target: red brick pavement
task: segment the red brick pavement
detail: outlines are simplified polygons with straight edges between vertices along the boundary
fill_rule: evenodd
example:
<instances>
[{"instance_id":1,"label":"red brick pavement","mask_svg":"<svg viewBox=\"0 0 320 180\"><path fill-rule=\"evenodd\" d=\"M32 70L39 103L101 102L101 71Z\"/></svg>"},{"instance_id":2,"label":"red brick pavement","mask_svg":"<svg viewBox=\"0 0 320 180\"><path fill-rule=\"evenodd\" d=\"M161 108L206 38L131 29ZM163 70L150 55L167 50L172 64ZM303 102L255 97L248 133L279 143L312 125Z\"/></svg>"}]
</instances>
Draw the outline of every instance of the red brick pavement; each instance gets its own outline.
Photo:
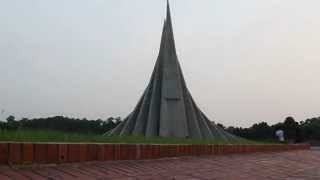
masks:
<instances>
[{"instance_id":1,"label":"red brick pavement","mask_svg":"<svg viewBox=\"0 0 320 180\"><path fill-rule=\"evenodd\" d=\"M79 180L102 179L110 179L129 180L140 179L144 180L151 179L164 179L188 180L199 179L248 180L255 180L272 179L277 180L320 179L320 150L300 150L298 151L272 152L247 154L239 155L241 154L214 156L182 157L178 158L169 158L156 160L122 161L95 162L77 163L45 166L19 167L0 166L0 179L52 179L75 179Z\"/></svg>"}]
</instances>

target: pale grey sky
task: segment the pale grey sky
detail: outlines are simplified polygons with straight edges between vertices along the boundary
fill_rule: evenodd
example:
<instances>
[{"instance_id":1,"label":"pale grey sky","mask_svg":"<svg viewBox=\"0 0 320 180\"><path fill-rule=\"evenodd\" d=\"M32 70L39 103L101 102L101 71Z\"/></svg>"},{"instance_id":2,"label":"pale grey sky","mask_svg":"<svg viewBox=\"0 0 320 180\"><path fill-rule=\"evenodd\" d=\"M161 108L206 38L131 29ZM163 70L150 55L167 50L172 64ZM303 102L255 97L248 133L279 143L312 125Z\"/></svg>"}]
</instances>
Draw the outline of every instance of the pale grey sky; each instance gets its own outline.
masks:
<instances>
[{"instance_id":1,"label":"pale grey sky","mask_svg":"<svg viewBox=\"0 0 320 180\"><path fill-rule=\"evenodd\" d=\"M165 12L166 0L29 0L0 0L0 109L5 109L5 113L0 115L0 119L12 114L18 117L43 117L59 115L74 117L85 117L93 119L115 116L124 117L132 111L148 82L157 56ZM242 126L246 127L256 122L265 121L272 124L281 121L287 116L292 115L298 120L303 120L309 117L320 116L320 45L320 0L270 0L266 1L252 0L171 0L171 7L177 51L188 86L197 104L211 120L227 125Z\"/></svg>"}]
</instances>

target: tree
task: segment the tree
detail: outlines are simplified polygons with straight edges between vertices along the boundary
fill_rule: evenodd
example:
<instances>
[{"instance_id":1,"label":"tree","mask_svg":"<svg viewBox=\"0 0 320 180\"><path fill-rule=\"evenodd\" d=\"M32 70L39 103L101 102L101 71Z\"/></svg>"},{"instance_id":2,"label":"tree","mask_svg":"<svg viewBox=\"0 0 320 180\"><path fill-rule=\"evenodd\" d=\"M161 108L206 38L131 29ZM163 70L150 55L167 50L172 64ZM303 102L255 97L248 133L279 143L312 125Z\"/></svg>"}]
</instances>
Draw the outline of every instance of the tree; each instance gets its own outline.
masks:
<instances>
[{"instance_id":1,"label":"tree","mask_svg":"<svg viewBox=\"0 0 320 180\"><path fill-rule=\"evenodd\" d=\"M218 126L223 129L227 129L226 128L223 124L219 123L217 123L217 127Z\"/></svg>"},{"instance_id":2,"label":"tree","mask_svg":"<svg viewBox=\"0 0 320 180\"><path fill-rule=\"evenodd\" d=\"M121 117L117 117L113 120L115 120L115 123L117 123L121 122Z\"/></svg>"},{"instance_id":3,"label":"tree","mask_svg":"<svg viewBox=\"0 0 320 180\"><path fill-rule=\"evenodd\" d=\"M320 141L320 117L316 118L314 118L308 119L300 124L300 128L302 140L316 140Z\"/></svg>"},{"instance_id":4,"label":"tree","mask_svg":"<svg viewBox=\"0 0 320 180\"><path fill-rule=\"evenodd\" d=\"M274 130L265 122L261 122L261 123L255 124L250 128L249 135L252 137L250 138L257 139L271 139L273 136L273 132Z\"/></svg>"},{"instance_id":5,"label":"tree","mask_svg":"<svg viewBox=\"0 0 320 180\"><path fill-rule=\"evenodd\" d=\"M293 117L290 116L286 118L283 124L284 136L285 134L286 139L292 140L296 140L297 138L297 131L299 131L299 123L295 121Z\"/></svg>"},{"instance_id":6,"label":"tree","mask_svg":"<svg viewBox=\"0 0 320 180\"><path fill-rule=\"evenodd\" d=\"M6 119L7 121L7 129L14 130L12 129L17 129L18 127L18 123L19 122L15 121L15 117L11 115Z\"/></svg>"},{"instance_id":7,"label":"tree","mask_svg":"<svg viewBox=\"0 0 320 180\"><path fill-rule=\"evenodd\" d=\"M15 117L13 115L9 115L11 116L7 117L7 119L6 119L8 123L12 123L15 122Z\"/></svg>"}]
</instances>

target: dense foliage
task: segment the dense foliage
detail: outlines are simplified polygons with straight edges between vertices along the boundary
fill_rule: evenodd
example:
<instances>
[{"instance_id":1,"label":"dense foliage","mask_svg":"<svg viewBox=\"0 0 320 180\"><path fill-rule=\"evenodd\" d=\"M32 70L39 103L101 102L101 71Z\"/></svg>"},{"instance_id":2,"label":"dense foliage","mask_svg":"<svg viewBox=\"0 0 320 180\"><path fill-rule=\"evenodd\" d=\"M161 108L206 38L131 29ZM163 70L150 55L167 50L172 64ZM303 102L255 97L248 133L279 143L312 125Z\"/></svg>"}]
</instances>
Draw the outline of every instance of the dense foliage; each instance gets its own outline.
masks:
<instances>
[{"instance_id":1,"label":"dense foliage","mask_svg":"<svg viewBox=\"0 0 320 180\"><path fill-rule=\"evenodd\" d=\"M60 131L65 132L83 133L90 134L100 134L104 133L109 130L114 128L118 124L120 123L121 119L119 118L113 118L111 117L104 121L100 119L96 120L78 119L71 118L60 116L44 118L32 119L28 119L24 118L18 121L16 121L14 116L9 116L6 123L4 122L0 122L0 128L9 130L26 129L47 129Z\"/></svg>"},{"instance_id":2,"label":"dense foliage","mask_svg":"<svg viewBox=\"0 0 320 180\"><path fill-rule=\"evenodd\" d=\"M248 139L259 140L269 140L276 139L275 134L276 130L280 129L284 131L285 139L294 142L299 142L312 140L316 140L320 141L320 117L308 119L304 121L299 122L299 123L295 121L293 117L287 117L284 122L278 123L273 125L269 125L265 122L255 124L248 128L230 127L224 129L234 134Z\"/></svg>"}]
</instances>

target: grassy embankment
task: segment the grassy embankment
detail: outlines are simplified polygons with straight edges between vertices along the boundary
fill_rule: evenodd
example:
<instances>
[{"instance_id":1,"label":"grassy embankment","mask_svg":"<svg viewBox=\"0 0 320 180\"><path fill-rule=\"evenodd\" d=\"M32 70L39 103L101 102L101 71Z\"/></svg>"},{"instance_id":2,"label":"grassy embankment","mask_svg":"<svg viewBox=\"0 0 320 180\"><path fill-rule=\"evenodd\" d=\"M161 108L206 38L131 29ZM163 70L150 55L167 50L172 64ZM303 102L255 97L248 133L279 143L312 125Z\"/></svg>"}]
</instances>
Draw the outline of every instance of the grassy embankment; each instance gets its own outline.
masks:
<instances>
[{"instance_id":1,"label":"grassy embankment","mask_svg":"<svg viewBox=\"0 0 320 180\"><path fill-rule=\"evenodd\" d=\"M50 130L16 130L12 131L8 130L0 130L0 141L8 141L31 142L76 142L99 143L130 143L153 144L255 144L259 142L244 140L231 141L217 140L200 140L196 139L174 138L148 138L137 136L116 136L108 137L100 135L94 134L89 134L69 133Z\"/></svg>"}]
</instances>

